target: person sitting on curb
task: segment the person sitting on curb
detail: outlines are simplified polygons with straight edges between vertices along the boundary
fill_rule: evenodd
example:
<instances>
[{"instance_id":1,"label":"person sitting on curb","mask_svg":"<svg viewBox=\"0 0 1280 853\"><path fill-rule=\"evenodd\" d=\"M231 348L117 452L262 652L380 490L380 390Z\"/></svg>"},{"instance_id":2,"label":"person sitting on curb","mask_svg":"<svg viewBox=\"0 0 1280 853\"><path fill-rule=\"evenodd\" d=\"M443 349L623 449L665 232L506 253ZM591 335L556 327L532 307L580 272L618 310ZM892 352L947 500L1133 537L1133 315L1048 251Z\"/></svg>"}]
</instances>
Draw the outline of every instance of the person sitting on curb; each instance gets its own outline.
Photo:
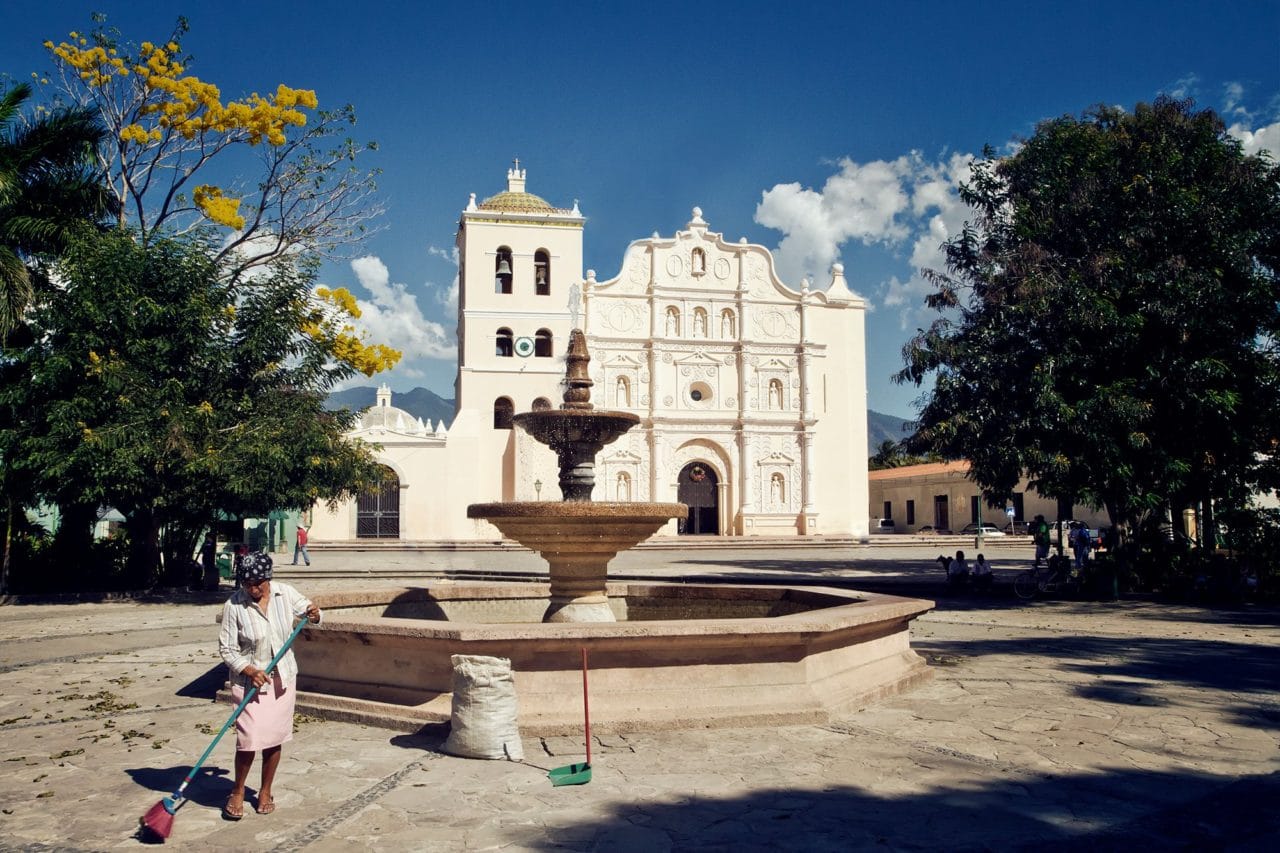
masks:
<instances>
[{"instance_id":1,"label":"person sitting on curb","mask_svg":"<svg viewBox=\"0 0 1280 853\"><path fill-rule=\"evenodd\" d=\"M949 586L956 588L961 588L967 585L969 580L969 571L963 551L958 550L954 558L940 555L937 560L946 574Z\"/></svg>"},{"instance_id":2,"label":"person sitting on curb","mask_svg":"<svg viewBox=\"0 0 1280 853\"><path fill-rule=\"evenodd\" d=\"M972 582L975 589L980 590L988 590L994 585L994 577L991 570L990 564L986 562L984 555L980 552L976 558L972 573Z\"/></svg>"}]
</instances>

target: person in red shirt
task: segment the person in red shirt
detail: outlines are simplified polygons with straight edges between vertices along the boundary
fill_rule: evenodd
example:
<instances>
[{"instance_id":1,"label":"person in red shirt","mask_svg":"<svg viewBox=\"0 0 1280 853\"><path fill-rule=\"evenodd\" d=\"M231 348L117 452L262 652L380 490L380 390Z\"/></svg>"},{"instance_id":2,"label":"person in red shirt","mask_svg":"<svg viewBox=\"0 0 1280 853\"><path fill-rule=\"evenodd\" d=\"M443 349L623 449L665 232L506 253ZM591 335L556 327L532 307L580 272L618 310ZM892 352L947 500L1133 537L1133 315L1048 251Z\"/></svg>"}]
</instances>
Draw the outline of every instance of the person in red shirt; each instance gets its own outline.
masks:
<instances>
[{"instance_id":1,"label":"person in red shirt","mask_svg":"<svg viewBox=\"0 0 1280 853\"><path fill-rule=\"evenodd\" d=\"M292 565L297 565L299 554L303 557L306 565L309 566L310 562L307 546L308 537L307 528L300 523L297 528L297 539Z\"/></svg>"}]
</instances>

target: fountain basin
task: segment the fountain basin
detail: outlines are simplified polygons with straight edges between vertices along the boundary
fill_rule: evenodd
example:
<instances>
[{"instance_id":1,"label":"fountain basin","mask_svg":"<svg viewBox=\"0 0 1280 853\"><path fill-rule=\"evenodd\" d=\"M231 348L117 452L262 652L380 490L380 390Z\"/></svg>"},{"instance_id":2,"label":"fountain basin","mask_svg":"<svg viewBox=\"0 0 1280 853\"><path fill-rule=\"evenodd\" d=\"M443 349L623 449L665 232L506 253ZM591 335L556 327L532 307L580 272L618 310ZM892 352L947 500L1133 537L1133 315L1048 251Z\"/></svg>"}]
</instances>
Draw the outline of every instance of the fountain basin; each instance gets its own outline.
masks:
<instances>
[{"instance_id":1,"label":"fountain basin","mask_svg":"<svg viewBox=\"0 0 1280 853\"><path fill-rule=\"evenodd\" d=\"M318 594L314 600L326 611L324 624L306 629L294 649L299 661L299 709L320 716L410 731L450 720L453 653L510 657L514 668L521 730L530 736L581 733L581 648L589 650L592 726L601 732L628 732L676 727L743 726L822 722L929 678L928 666L909 647L909 621L933 608L933 602L828 588L634 583L609 583L607 596L618 622L534 623L550 592L548 584L443 584L427 587Z\"/></svg>"},{"instance_id":2,"label":"fountain basin","mask_svg":"<svg viewBox=\"0 0 1280 853\"><path fill-rule=\"evenodd\" d=\"M504 535L539 553L548 561L550 578L550 602L541 618L547 622L609 622L615 619L606 594L607 564L614 556L648 538L670 520L687 514L687 506L679 503L615 502L589 502L585 501L541 502L474 503L467 508L468 517L488 520Z\"/></svg>"}]
</instances>

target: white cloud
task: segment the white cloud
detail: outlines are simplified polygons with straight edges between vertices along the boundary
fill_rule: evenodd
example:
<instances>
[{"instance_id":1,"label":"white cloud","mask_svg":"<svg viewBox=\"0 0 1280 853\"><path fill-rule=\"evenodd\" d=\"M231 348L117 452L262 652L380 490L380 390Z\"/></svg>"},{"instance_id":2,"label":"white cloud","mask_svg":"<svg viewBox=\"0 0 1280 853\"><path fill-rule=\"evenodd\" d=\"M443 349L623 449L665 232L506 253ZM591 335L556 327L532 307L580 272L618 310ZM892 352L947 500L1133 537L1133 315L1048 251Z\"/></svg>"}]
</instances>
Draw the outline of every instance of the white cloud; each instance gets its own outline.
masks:
<instances>
[{"instance_id":1,"label":"white cloud","mask_svg":"<svg viewBox=\"0 0 1280 853\"><path fill-rule=\"evenodd\" d=\"M851 240L894 248L910 246L910 273L905 277L893 276L881 284L883 305L900 309L902 325L907 326L923 308L923 298L931 289L919 272L921 268L941 269L946 264L941 245L959 231L970 212L958 196L959 185L970 178L972 155L960 153L929 162L917 151L890 161L873 161L862 165L845 157L839 163L840 171L828 178L821 191L801 188L799 184L780 184L764 192L756 213L756 222L783 231L785 235L774 254L780 276L787 282L798 281L801 274L813 274L820 283L828 266L839 257L841 246Z\"/></svg>"},{"instance_id":2,"label":"white cloud","mask_svg":"<svg viewBox=\"0 0 1280 853\"><path fill-rule=\"evenodd\" d=\"M1252 155L1265 151L1269 154L1273 162L1280 162L1280 121L1260 128L1252 129L1242 123L1233 124L1227 129L1230 135L1240 140L1245 154Z\"/></svg>"},{"instance_id":3,"label":"white cloud","mask_svg":"<svg viewBox=\"0 0 1280 853\"><path fill-rule=\"evenodd\" d=\"M432 246L427 249L429 255L441 258L453 265L455 272L450 285L446 288L433 287L435 301L443 307L448 314L456 314L458 306L459 290L459 278L456 272L459 262L459 256L457 246L447 250Z\"/></svg>"},{"instance_id":4,"label":"white cloud","mask_svg":"<svg viewBox=\"0 0 1280 853\"><path fill-rule=\"evenodd\" d=\"M802 275L821 277L838 257L840 244L852 239L868 244L880 243L895 244L906 238L910 230L899 218L910 202L903 180L912 173L915 154L892 161L874 161L862 165L844 157L839 163L840 171L828 179L820 191L801 187L798 183L780 184L764 192L755 214L755 222L783 232L785 236L774 253L779 276L788 283L797 284Z\"/></svg>"},{"instance_id":5,"label":"white cloud","mask_svg":"<svg viewBox=\"0 0 1280 853\"><path fill-rule=\"evenodd\" d=\"M404 284L391 282L388 269L380 259L374 256L365 256L351 261L351 266L359 283L371 296L370 300L356 298L362 316L356 322L359 328L368 333L370 341L388 345L403 352L405 366L396 370L400 376L415 376L413 369L407 363L420 358L456 359L456 343L441 324L427 319L420 310L416 296L410 293Z\"/></svg>"}]
</instances>

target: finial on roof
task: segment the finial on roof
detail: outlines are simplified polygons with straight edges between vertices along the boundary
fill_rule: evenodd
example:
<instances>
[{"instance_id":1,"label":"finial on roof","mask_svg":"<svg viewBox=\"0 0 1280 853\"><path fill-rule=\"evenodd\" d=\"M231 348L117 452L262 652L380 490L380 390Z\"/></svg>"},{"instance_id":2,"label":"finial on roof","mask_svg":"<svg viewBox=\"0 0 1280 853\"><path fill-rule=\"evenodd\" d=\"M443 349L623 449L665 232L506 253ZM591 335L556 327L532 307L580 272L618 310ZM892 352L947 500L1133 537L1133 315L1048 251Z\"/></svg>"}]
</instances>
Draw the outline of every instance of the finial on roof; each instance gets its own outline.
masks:
<instances>
[{"instance_id":1,"label":"finial on roof","mask_svg":"<svg viewBox=\"0 0 1280 853\"><path fill-rule=\"evenodd\" d=\"M579 208L579 200L575 198L573 206L571 213L575 216L580 216L582 215Z\"/></svg>"},{"instance_id":2,"label":"finial on roof","mask_svg":"<svg viewBox=\"0 0 1280 853\"><path fill-rule=\"evenodd\" d=\"M526 170L520 169L519 158L514 158L514 168L508 170L508 192L525 192L525 184Z\"/></svg>"},{"instance_id":3,"label":"finial on roof","mask_svg":"<svg viewBox=\"0 0 1280 853\"><path fill-rule=\"evenodd\" d=\"M472 211L476 210L476 193L472 192L470 195L468 204L465 210Z\"/></svg>"}]
</instances>

